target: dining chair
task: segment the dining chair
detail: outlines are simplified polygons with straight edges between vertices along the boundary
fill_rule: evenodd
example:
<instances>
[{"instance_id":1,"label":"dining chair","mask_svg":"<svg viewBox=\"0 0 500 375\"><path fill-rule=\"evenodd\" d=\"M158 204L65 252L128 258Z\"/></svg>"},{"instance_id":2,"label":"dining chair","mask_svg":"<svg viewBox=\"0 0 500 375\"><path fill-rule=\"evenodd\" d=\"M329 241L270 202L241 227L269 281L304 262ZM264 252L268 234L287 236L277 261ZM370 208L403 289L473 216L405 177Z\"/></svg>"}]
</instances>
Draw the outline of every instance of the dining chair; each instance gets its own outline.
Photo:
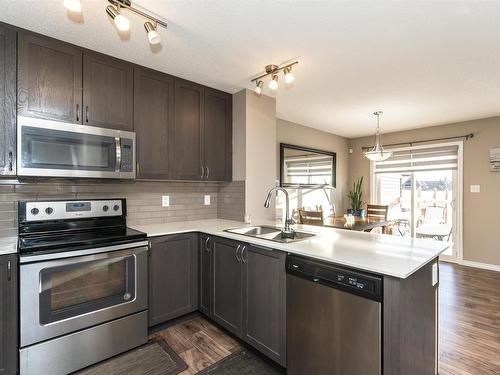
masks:
<instances>
[{"instance_id":1,"label":"dining chair","mask_svg":"<svg viewBox=\"0 0 500 375\"><path fill-rule=\"evenodd\" d=\"M389 205L380 205L368 204L367 207L367 218L375 218L382 219L385 221L387 221ZM382 226L382 233L386 234L387 230L386 226ZM372 230L368 230L366 231L370 231Z\"/></svg>"},{"instance_id":2,"label":"dining chair","mask_svg":"<svg viewBox=\"0 0 500 375\"><path fill-rule=\"evenodd\" d=\"M299 218L300 224L312 225L323 226L323 211L321 206L320 206L315 210L308 210L304 208L298 210L299 212Z\"/></svg>"}]
</instances>

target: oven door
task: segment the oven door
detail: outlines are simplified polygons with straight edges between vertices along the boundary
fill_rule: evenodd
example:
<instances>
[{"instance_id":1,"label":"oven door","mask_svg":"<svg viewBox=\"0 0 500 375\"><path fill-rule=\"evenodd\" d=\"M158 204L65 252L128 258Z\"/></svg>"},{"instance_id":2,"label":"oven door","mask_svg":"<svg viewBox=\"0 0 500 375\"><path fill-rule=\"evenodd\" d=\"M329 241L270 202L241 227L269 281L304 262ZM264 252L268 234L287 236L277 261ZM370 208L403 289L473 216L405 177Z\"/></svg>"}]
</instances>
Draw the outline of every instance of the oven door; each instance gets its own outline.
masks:
<instances>
[{"instance_id":1,"label":"oven door","mask_svg":"<svg viewBox=\"0 0 500 375\"><path fill-rule=\"evenodd\" d=\"M109 178L135 178L135 133L53 121L23 117L18 117L18 176L66 177Z\"/></svg>"},{"instance_id":2,"label":"oven door","mask_svg":"<svg viewBox=\"0 0 500 375\"><path fill-rule=\"evenodd\" d=\"M21 347L86 328L147 309L147 246L137 248L77 257L23 264L20 267L20 313Z\"/></svg>"}]
</instances>

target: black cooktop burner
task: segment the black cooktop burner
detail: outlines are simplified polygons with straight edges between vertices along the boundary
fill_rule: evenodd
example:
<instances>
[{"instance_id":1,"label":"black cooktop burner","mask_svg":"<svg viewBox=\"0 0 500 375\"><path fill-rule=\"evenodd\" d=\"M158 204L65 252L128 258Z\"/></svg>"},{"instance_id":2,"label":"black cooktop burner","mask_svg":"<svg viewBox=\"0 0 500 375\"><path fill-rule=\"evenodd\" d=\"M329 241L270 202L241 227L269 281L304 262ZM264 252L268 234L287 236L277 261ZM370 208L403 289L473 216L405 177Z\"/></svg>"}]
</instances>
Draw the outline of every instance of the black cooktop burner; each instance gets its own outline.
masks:
<instances>
[{"instance_id":1,"label":"black cooktop burner","mask_svg":"<svg viewBox=\"0 0 500 375\"><path fill-rule=\"evenodd\" d=\"M39 235L35 234L19 238L19 252L24 255L54 252L77 250L97 247L108 246L133 242L141 240L146 240L146 234L126 227L95 229L90 231L76 232L48 233Z\"/></svg>"}]
</instances>

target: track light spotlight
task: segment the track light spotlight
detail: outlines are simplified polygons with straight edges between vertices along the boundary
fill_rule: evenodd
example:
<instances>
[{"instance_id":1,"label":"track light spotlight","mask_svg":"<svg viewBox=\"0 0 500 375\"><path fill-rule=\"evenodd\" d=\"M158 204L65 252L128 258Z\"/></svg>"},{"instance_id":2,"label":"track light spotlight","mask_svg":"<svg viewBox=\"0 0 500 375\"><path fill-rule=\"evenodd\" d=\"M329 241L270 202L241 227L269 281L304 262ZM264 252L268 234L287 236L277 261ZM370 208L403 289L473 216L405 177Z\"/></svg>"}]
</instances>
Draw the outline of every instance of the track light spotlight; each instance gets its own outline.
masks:
<instances>
[{"instance_id":1,"label":"track light spotlight","mask_svg":"<svg viewBox=\"0 0 500 375\"><path fill-rule=\"evenodd\" d=\"M161 38L159 34L156 29L156 26L151 23L150 21L146 21L144 25L147 35L149 42L149 43L153 45L158 44L161 42Z\"/></svg>"},{"instance_id":2,"label":"track light spotlight","mask_svg":"<svg viewBox=\"0 0 500 375\"><path fill-rule=\"evenodd\" d=\"M64 0L63 3L66 8L70 11L73 12L80 13L82 12L82 8L81 1L79 0Z\"/></svg>"},{"instance_id":3,"label":"track light spotlight","mask_svg":"<svg viewBox=\"0 0 500 375\"><path fill-rule=\"evenodd\" d=\"M284 75L285 83L290 84L294 81L294 77L291 71L292 69L292 67L291 66L284 68Z\"/></svg>"},{"instance_id":4,"label":"track light spotlight","mask_svg":"<svg viewBox=\"0 0 500 375\"><path fill-rule=\"evenodd\" d=\"M278 88L278 76L277 74L273 74L272 79L269 83L268 86L271 90L277 90Z\"/></svg>"},{"instance_id":5,"label":"track light spotlight","mask_svg":"<svg viewBox=\"0 0 500 375\"><path fill-rule=\"evenodd\" d=\"M262 80L258 80L256 83L256 87L255 87L254 91L257 95L261 95L262 91L262 87L264 82Z\"/></svg>"},{"instance_id":6,"label":"track light spotlight","mask_svg":"<svg viewBox=\"0 0 500 375\"><path fill-rule=\"evenodd\" d=\"M128 31L130 27L130 23L128 19L124 16L120 14L118 9L111 5L109 5L105 8L107 13L114 22L118 30L124 32L124 31Z\"/></svg>"}]
</instances>

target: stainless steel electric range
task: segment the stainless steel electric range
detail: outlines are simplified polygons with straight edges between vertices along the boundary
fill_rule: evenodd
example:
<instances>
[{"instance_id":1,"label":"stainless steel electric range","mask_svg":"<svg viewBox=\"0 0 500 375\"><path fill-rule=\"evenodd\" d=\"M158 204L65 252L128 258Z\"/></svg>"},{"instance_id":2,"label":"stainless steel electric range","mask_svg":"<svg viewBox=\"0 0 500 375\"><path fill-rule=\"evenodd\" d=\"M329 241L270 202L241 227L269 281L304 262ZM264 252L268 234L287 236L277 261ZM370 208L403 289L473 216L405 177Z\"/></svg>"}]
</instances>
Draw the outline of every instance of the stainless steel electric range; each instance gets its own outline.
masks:
<instances>
[{"instance_id":1,"label":"stainless steel electric range","mask_svg":"<svg viewBox=\"0 0 500 375\"><path fill-rule=\"evenodd\" d=\"M143 344L147 342L147 260L148 242L145 234L126 227L126 199L103 200L25 201L19 202L20 303L20 371L22 375L33 374L67 374Z\"/></svg>"}]
</instances>

